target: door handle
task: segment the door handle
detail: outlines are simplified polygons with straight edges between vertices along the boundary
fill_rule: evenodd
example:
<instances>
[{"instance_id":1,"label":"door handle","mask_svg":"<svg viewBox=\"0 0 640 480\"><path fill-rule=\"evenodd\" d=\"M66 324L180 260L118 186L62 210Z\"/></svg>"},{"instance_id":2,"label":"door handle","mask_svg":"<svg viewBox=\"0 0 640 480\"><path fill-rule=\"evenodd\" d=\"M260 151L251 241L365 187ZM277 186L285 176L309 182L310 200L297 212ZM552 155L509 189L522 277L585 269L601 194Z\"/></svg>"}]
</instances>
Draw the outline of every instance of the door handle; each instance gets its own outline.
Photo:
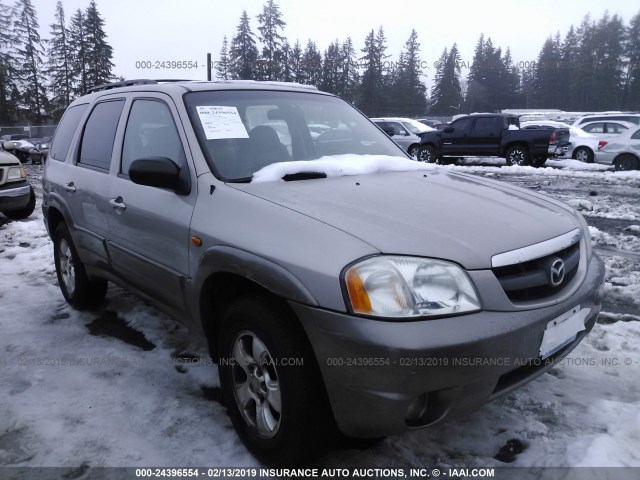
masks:
<instances>
[{"instance_id":1,"label":"door handle","mask_svg":"<svg viewBox=\"0 0 640 480\"><path fill-rule=\"evenodd\" d=\"M109 200L109 204L115 209L119 211L122 211L126 209L126 205L123 201L122 197L118 196L117 198Z\"/></svg>"},{"instance_id":2,"label":"door handle","mask_svg":"<svg viewBox=\"0 0 640 480\"><path fill-rule=\"evenodd\" d=\"M73 181L70 182L64 185L64 189L69 192L75 192L76 190L76 188Z\"/></svg>"}]
</instances>

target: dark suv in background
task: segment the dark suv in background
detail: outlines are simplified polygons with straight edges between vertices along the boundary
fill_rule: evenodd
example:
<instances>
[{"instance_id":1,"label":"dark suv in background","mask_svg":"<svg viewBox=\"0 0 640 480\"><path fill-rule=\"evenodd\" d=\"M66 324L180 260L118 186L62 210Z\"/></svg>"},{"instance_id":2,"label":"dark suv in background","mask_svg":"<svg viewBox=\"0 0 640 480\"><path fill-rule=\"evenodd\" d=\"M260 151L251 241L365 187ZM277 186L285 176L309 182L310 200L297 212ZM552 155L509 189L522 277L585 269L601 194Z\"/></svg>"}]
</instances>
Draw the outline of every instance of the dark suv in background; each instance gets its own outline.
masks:
<instances>
[{"instance_id":1,"label":"dark suv in background","mask_svg":"<svg viewBox=\"0 0 640 480\"><path fill-rule=\"evenodd\" d=\"M530 191L411 160L390 138L347 102L307 86L264 82L174 82L137 81L106 85L74 101L63 116L50 150L43 177L43 213L54 247L55 264L62 295L75 308L92 308L104 299L109 281L122 285L204 336L218 364L224 403L240 438L261 461L281 466L302 463L330 448L337 435L367 439L432 425L470 412L540 375L575 347L594 325L602 302L604 266L592 250L589 231L582 216L566 204Z\"/></svg>"}]
</instances>

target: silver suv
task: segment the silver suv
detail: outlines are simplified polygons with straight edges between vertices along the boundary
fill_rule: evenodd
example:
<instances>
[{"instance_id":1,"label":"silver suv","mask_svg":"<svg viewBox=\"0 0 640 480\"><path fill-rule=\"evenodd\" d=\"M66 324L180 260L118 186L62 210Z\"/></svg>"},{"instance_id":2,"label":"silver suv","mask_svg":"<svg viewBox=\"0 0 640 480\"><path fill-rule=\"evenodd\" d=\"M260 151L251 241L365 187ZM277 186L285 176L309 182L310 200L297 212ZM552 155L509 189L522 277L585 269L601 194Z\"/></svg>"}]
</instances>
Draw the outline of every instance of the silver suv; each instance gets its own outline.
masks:
<instances>
[{"instance_id":1,"label":"silver suv","mask_svg":"<svg viewBox=\"0 0 640 480\"><path fill-rule=\"evenodd\" d=\"M470 412L538 376L573 349L593 327L602 302L604 266L591 248L589 231L583 217L567 205L531 191L413 161L389 137L344 100L302 85L252 82L137 82L110 84L74 101L59 124L44 173L43 215L54 244L55 265L62 294L74 308L94 307L104 299L108 281L122 285L206 337L219 371L225 406L242 441L262 462L279 465L302 463L326 450L338 436L373 438L438 423Z\"/></svg>"}]
</instances>

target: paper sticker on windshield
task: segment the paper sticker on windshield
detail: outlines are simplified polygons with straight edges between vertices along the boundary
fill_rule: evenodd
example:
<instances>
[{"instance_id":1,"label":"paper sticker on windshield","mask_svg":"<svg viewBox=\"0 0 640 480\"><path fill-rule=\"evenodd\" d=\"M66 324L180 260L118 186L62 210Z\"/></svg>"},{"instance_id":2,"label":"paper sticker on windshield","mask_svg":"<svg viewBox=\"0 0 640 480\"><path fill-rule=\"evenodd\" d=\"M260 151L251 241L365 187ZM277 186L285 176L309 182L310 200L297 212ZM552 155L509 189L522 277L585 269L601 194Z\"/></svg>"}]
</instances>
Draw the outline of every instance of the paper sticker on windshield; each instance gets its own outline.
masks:
<instances>
[{"instance_id":1,"label":"paper sticker on windshield","mask_svg":"<svg viewBox=\"0 0 640 480\"><path fill-rule=\"evenodd\" d=\"M197 111L207 140L218 139L249 138L247 131L240 117L236 107L230 106L197 106Z\"/></svg>"}]
</instances>

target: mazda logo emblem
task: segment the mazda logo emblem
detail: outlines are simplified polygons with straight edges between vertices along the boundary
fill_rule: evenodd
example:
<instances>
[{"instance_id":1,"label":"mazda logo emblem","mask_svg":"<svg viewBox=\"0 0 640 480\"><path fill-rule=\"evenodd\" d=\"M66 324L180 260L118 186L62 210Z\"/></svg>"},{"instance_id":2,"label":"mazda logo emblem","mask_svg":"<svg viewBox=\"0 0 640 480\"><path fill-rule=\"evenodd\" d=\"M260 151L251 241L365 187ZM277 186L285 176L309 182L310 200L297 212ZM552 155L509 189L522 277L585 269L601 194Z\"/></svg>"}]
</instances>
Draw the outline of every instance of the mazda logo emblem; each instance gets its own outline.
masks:
<instances>
[{"instance_id":1,"label":"mazda logo emblem","mask_svg":"<svg viewBox=\"0 0 640 480\"><path fill-rule=\"evenodd\" d=\"M550 270L550 284L552 287L556 287L560 285L563 281L565 276L565 266L563 260L558 258L552 262Z\"/></svg>"}]
</instances>

